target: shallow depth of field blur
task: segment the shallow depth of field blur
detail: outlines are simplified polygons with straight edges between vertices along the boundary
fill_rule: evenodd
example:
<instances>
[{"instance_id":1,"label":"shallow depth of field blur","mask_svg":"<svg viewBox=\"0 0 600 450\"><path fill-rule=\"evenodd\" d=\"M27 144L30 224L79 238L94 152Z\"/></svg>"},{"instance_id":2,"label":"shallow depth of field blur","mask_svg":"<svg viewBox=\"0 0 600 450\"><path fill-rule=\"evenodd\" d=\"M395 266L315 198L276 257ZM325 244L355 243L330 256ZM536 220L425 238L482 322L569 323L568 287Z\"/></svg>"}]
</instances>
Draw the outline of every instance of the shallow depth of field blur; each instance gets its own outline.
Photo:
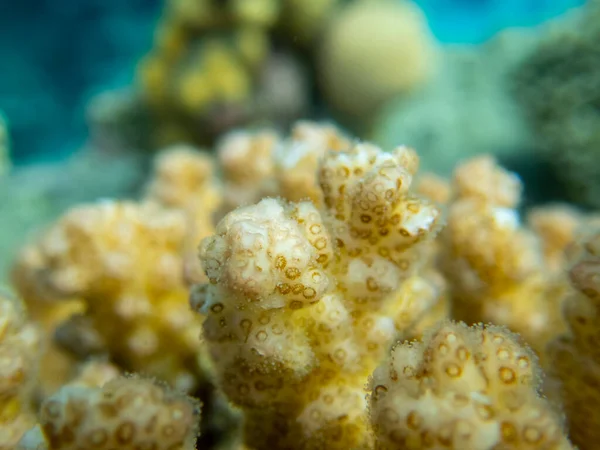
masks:
<instances>
[{"instance_id":1,"label":"shallow depth of field blur","mask_svg":"<svg viewBox=\"0 0 600 450\"><path fill-rule=\"evenodd\" d=\"M468 450L591 450L600 448L600 177L600 0L58 0L16 0L0 6L0 450L133 449L206 450L394 450L426 448Z\"/></svg>"}]
</instances>

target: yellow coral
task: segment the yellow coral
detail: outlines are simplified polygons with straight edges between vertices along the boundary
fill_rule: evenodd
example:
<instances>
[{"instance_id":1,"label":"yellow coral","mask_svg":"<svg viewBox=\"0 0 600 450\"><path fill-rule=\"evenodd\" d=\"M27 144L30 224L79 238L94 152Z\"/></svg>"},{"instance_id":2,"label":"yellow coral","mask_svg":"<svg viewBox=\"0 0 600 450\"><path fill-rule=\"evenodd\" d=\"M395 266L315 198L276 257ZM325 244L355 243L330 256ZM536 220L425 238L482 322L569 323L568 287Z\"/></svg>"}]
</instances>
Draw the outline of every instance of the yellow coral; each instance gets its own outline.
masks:
<instances>
[{"instance_id":1,"label":"yellow coral","mask_svg":"<svg viewBox=\"0 0 600 450\"><path fill-rule=\"evenodd\" d=\"M185 213L188 228L183 246L184 260L184 279L190 283L203 281L203 275L196 256L197 243L214 232L214 216L219 209L223 200L222 195L222 190L217 180L215 166L212 157L190 146L180 145L168 148L161 152L155 160L153 174L146 192L146 198L159 203L165 207L179 209Z\"/></svg>"},{"instance_id":2,"label":"yellow coral","mask_svg":"<svg viewBox=\"0 0 600 450\"><path fill-rule=\"evenodd\" d=\"M11 450L26 430L31 427L35 419L31 407L33 391L39 357L40 336L34 325L27 321L23 305L17 299L11 298L0 292L0 450Z\"/></svg>"},{"instance_id":3,"label":"yellow coral","mask_svg":"<svg viewBox=\"0 0 600 450\"><path fill-rule=\"evenodd\" d=\"M505 328L479 325L469 328L463 324L448 323L434 329L421 343L416 342L397 345L393 350L390 359L376 370L371 383L371 418L375 430L378 449L407 449L444 448L457 450L522 449L566 450L572 448L563 430L560 417L540 394L540 370L533 352L520 344L519 339Z\"/></svg>"},{"instance_id":4,"label":"yellow coral","mask_svg":"<svg viewBox=\"0 0 600 450\"><path fill-rule=\"evenodd\" d=\"M434 56L433 40L427 28L425 17L415 4L410 1L381 0L352 2L338 13L325 34L319 57L320 74L325 95L336 108L357 121L365 122L365 116L372 114L386 101L396 95L407 93L426 80L432 71Z\"/></svg>"},{"instance_id":5,"label":"yellow coral","mask_svg":"<svg viewBox=\"0 0 600 450\"><path fill-rule=\"evenodd\" d=\"M278 190L278 194L291 201L310 200L318 206L322 201L322 194L317 181L317 171L320 160L330 151L348 150L351 145L350 140L335 127L331 125L305 121L295 123L289 138L283 142L274 155L275 173Z\"/></svg>"},{"instance_id":6,"label":"yellow coral","mask_svg":"<svg viewBox=\"0 0 600 450\"><path fill-rule=\"evenodd\" d=\"M452 285L456 317L474 324L481 321L505 325L511 329L522 334L530 345L543 356L548 340L558 335L564 326L560 313L562 300L568 286L565 279L551 271L545 260L540 240L532 231L521 225L516 207L520 198L521 186L520 181L515 175L500 168L491 157L483 156L466 162L457 169L453 182L454 197L449 206L447 225L441 240L444 271Z\"/></svg>"},{"instance_id":7,"label":"yellow coral","mask_svg":"<svg viewBox=\"0 0 600 450\"><path fill-rule=\"evenodd\" d=\"M131 450L145 448L151 448L157 450L193 450L196 437L197 424L199 420L199 405L191 399L170 391L149 381L137 378L116 378L100 388L77 385L65 387L42 404L40 415L40 427L32 430L25 435L19 445L19 450L74 450L83 448Z\"/></svg>"},{"instance_id":8,"label":"yellow coral","mask_svg":"<svg viewBox=\"0 0 600 450\"><path fill-rule=\"evenodd\" d=\"M165 210L157 205L107 201L73 209L48 230L36 245L38 264L21 269L32 271L27 278L41 290L45 290L60 299L79 298L85 305L85 312L112 358L128 370L145 371L184 389L193 389L203 375L196 360L198 353L197 335L201 324L187 309L187 291L183 282L183 251L187 232L185 215L181 212Z\"/></svg>"},{"instance_id":9,"label":"yellow coral","mask_svg":"<svg viewBox=\"0 0 600 450\"><path fill-rule=\"evenodd\" d=\"M394 296L404 281L419 277L420 242L430 239L437 231L440 213L434 206L410 193L409 188L419 162L414 151L401 147L388 154L368 144L358 144L345 152L327 152L320 166L318 177L324 208L319 209L311 202L289 203L274 199L266 199L253 206L243 207L227 215L217 226L216 235L203 241L200 254L210 284L197 287L192 296L193 307L207 315L204 330L224 392L245 411L246 443L256 448L370 448L370 437L363 387L369 375L397 332L392 315L406 311L402 326L411 326L421 315L421 308L415 307L420 291ZM441 295L432 284L430 306Z\"/></svg>"},{"instance_id":10,"label":"yellow coral","mask_svg":"<svg viewBox=\"0 0 600 450\"><path fill-rule=\"evenodd\" d=\"M254 203L264 197L277 194L274 179L274 171L273 154L279 144L279 137L271 131L260 131L255 133L240 131L236 131L226 134L217 144L217 158L223 173L224 187L223 193L224 199L224 212L228 212L238 206Z\"/></svg>"},{"instance_id":11,"label":"yellow coral","mask_svg":"<svg viewBox=\"0 0 600 450\"><path fill-rule=\"evenodd\" d=\"M563 397L573 442L583 450L593 449L600 438L600 417L597 406L600 402L600 388L598 384L600 377L600 354L598 344L600 340L599 326L600 308L600 233L596 230L584 239L579 249L577 261L570 271L570 276L575 292L566 304L565 315L570 327L570 333L552 343L551 352L554 361L553 374L559 377L563 391Z\"/></svg>"}]
</instances>

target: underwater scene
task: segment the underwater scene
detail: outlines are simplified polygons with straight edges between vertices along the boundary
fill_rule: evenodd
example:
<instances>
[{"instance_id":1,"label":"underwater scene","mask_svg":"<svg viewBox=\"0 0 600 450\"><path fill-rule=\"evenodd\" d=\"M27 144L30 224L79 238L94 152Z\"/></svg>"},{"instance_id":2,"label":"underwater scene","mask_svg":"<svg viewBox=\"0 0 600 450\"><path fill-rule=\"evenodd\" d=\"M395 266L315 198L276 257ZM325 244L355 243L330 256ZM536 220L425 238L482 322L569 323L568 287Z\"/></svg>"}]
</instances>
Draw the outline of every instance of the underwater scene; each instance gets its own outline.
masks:
<instances>
[{"instance_id":1,"label":"underwater scene","mask_svg":"<svg viewBox=\"0 0 600 450\"><path fill-rule=\"evenodd\" d=\"M60 0L5 1L0 8L0 411L0 450L600 450L600 0Z\"/></svg>"}]
</instances>

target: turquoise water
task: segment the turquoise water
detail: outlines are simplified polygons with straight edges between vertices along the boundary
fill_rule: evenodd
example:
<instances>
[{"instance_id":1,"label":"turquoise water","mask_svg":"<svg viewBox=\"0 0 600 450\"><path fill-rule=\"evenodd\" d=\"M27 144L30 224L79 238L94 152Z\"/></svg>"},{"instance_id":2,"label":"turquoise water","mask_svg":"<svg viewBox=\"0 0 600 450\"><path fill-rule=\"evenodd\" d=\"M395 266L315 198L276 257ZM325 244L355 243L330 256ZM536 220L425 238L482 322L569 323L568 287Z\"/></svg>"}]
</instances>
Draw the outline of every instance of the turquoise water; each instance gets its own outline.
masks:
<instances>
[{"instance_id":1,"label":"turquoise water","mask_svg":"<svg viewBox=\"0 0 600 450\"><path fill-rule=\"evenodd\" d=\"M561 14L570 9L584 4L585 0L418 0L417 2L425 12L435 35L441 42L450 43L480 43L487 40L505 28L535 26Z\"/></svg>"}]
</instances>

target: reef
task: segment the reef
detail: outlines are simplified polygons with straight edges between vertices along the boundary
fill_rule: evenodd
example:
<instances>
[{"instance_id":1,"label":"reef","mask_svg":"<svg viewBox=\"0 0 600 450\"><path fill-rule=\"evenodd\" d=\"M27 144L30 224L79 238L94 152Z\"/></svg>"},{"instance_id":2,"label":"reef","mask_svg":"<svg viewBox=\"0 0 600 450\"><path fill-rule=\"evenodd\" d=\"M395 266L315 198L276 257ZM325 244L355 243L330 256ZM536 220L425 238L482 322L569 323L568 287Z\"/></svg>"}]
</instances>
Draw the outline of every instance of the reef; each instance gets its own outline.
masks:
<instances>
[{"instance_id":1,"label":"reef","mask_svg":"<svg viewBox=\"0 0 600 450\"><path fill-rule=\"evenodd\" d=\"M394 348L388 360L376 370L371 382L371 414L379 449L416 449L437 448L481 450L486 449L545 449L566 450L573 449L565 434L561 416L540 393L541 383L540 370L534 353L520 342L519 338L503 327L476 325L470 328L463 323L447 323L435 328L420 342L406 342Z\"/></svg>"},{"instance_id":2,"label":"reef","mask_svg":"<svg viewBox=\"0 0 600 450\"><path fill-rule=\"evenodd\" d=\"M598 111L600 100L599 78L600 66L598 62L600 55L597 43L600 38L600 2L591 0L577 14L549 25L526 59L514 69L513 88L516 97L522 106L539 141L540 154L553 166L559 178L563 180L571 198L596 208L600 206L600 117Z\"/></svg>"},{"instance_id":3,"label":"reef","mask_svg":"<svg viewBox=\"0 0 600 450\"><path fill-rule=\"evenodd\" d=\"M325 30L318 56L318 71L324 97L332 107L357 129L368 127L369 117L378 112L390 98L404 97L424 85L433 74L437 61L438 50L429 29L424 15L417 5L411 1L383 1L353 1L339 11Z\"/></svg>"},{"instance_id":4,"label":"reef","mask_svg":"<svg viewBox=\"0 0 600 450\"><path fill-rule=\"evenodd\" d=\"M272 129L237 130L220 137L212 153L189 145L169 146L156 155L144 188L135 199L108 199L74 206L36 235L21 250L13 266L11 286L23 302L1 297L0 350L5 383L0 386L0 422L7 431L5 448L33 449L120 448L191 449L221 449L386 449L561 450L594 448L596 393L594 348L598 268L598 215L555 204L521 214L522 180L488 155L464 161L448 179L420 171L418 152L404 145L386 150L352 138L328 123L298 122L287 137Z\"/></svg>"},{"instance_id":5,"label":"reef","mask_svg":"<svg viewBox=\"0 0 600 450\"><path fill-rule=\"evenodd\" d=\"M302 54L309 50L340 0L312 0L308 2L291 0L273 0L217 2L206 0L169 0L155 34L155 40L152 50L139 64L138 81L141 100L152 114L155 124L154 145L159 147L170 143L185 142L208 144L223 132L240 125L270 121L286 125L307 112L310 93L310 70Z\"/></svg>"},{"instance_id":6,"label":"reef","mask_svg":"<svg viewBox=\"0 0 600 450\"><path fill-rule=\"evenodd\" d=\"M599 437L598 426L600 422L597 406L600 399L600 388L597 381L600 374L600 357L597 344L599 340L598 324L600 316L600 229L591 232L568 250L573 262L569 274L574 289L564 310L564 314L569 326L569 333L552 343L550 350L553 354L552 372L561 381L560 386L573 442L581 448L593 448L592 443Z\"/></svg>"}]
</instances>

